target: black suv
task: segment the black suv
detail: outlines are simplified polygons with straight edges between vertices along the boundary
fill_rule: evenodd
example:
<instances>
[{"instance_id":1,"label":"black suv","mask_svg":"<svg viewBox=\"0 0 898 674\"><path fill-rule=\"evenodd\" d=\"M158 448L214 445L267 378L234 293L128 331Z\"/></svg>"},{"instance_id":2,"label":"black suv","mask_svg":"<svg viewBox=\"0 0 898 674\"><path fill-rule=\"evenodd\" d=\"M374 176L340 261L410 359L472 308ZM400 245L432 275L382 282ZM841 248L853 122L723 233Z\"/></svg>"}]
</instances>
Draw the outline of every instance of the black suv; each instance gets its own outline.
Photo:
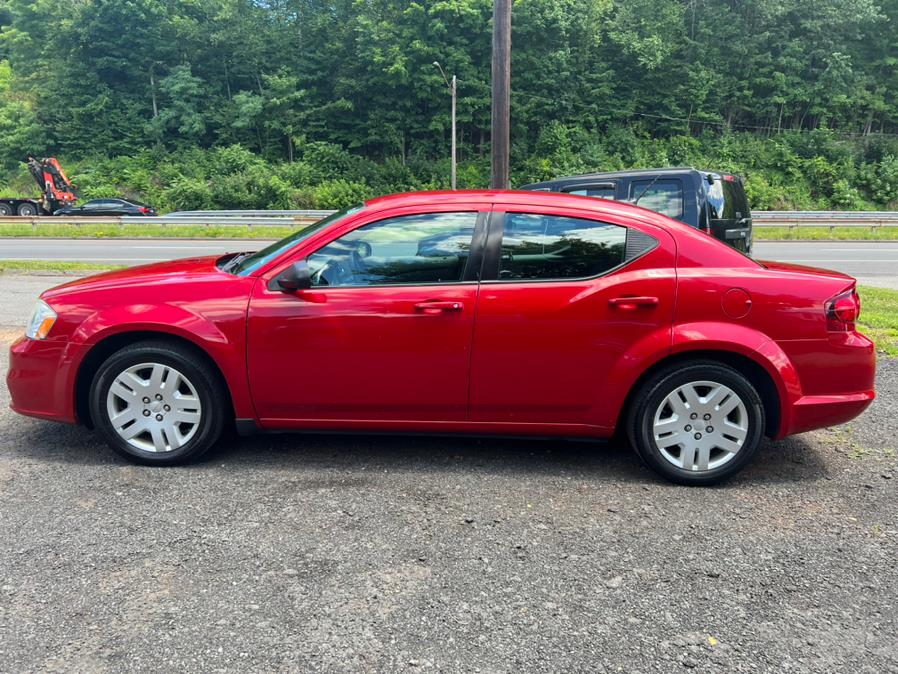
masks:
<instances>
[{"instance_id":1,"label":"black suv","mask_svg":"<svg viewBox=\"0 0 898 674\"><path fill-rule=\"evenodd\" d=\"M751 254L752 238L752 219L742 179L731 174L697 170L693 168L659 168L588 174L563 178L522 186L521 190L564 192L633 203L676 219L708 233L746 254Z\"/></svg>"}]
</instances>

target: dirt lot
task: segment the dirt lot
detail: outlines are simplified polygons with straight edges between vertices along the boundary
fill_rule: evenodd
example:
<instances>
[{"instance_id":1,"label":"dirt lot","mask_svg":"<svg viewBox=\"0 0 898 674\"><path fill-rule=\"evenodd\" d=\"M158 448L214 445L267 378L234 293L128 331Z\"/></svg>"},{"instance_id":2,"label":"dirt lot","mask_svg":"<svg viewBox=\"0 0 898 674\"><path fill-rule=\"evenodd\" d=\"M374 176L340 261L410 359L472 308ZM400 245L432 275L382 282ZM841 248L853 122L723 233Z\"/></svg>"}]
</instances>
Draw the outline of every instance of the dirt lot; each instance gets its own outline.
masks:
<instances>
[{"instance_id":1,"label":"dirt lot","mask_svg":"<svg viewBox=\"0 0 898 674\"><path fill-rule=\"evenodd\" d=\"M175 469L136 468L114 457L91 432L14 416L4 385L0 393L0 671L333 671L846 672L898 672L898 361L881 362L878 402L855 424L767 445L751 468L723 489L685 489L658 481L623 447L539 441L310 436L264 436L229 445L202 465ZM0 327L0 369L6 370L8 343L22 327Z\"/></svg>"}]
</instances>

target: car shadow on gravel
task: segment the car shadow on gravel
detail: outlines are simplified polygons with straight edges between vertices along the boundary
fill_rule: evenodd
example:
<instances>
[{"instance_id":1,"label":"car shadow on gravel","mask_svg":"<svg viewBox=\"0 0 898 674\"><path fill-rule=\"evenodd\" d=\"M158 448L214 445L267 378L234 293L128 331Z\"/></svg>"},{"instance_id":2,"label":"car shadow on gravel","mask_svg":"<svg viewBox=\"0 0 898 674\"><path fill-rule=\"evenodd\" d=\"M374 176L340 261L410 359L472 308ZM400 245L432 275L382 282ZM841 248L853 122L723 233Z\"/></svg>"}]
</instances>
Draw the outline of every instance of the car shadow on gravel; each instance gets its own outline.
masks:
<instances>
[{"instance_id":1,"label":"car shadow on gravel","mask_svg":"<svg viewBox=\"0 0 898 674\"><path fill-rule=\"evenodd\" d=\"M661 482L623 443L540 439L406 436L400 435L264 434L245 438L228 437L205 460L178 470L208 471L252 469L298 471L308 469L366 473L371 470L419 473L492 473L506 475L588 475L593 479L644 483ZM15 430L3 434L14 440L8 444L7 457L18 456L34 461L86 465L123 465L127 462L113 453L96 433L83 428L33 420L24 420ZM828 475L825 457L827 447L809 434L774 443L765 441L753 462L730 483L779 483L822 479Z\"/></svg>"}]
</instances>

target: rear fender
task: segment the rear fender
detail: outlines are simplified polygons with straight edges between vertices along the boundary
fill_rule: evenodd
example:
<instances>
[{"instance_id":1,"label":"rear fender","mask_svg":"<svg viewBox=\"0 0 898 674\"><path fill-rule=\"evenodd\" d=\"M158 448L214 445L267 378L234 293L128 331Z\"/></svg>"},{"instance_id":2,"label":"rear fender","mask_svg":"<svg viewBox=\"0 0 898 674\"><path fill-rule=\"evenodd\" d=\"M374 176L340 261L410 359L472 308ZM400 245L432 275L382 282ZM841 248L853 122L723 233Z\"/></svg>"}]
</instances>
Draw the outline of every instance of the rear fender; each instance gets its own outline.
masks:
<instances>
[{"instance_id":1,"label":"rear fender","mask_svg":"<svg viewBox=\"0 0 898 674\"><path fill-rule=\"evenodd\" d=\"M674 326L671 345L671 354L685 354L691 351L717 351L737 353L746 357L760 365L767 372L777 389L780 405L780 420L778 437L782 437L783 430L791 427L793 404L803 395L797 370L786 354L777 343L761 332L747 327L730 323L706 322L696 322Z\"/></svg>"}]
</instances>

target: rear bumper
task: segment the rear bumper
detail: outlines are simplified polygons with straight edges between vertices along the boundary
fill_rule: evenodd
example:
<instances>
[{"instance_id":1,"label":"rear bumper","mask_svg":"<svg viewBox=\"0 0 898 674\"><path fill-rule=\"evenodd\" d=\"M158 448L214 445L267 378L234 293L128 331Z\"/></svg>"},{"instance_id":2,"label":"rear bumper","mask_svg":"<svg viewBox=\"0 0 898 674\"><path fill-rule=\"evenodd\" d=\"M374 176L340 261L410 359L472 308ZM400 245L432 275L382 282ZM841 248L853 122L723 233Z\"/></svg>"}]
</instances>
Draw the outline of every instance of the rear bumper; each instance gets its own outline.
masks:
<instances>
[{"instance_id":1,"label":"rear bumper","mask_svg":"<svg viewBox=\"0 0 898 674\"><path fill-rule=\"evenodd\" d=\"M7 377L7 384L12 400L10 406L13 411L24 415L68 423L76 423L71 374L73 370L71 354L72 346L69 342L62 340L37 341L22 337L10 346L10 365Z\"/></svg>"},{"instance_id":2,"label":"rear bumper","mask_svg":"<svg viewBox=\"0 0 898 674\"><path fill-rule=\"evenodd\" d=\"M778 438L811 430L834 426L850 421L862 413L875 400L875 348L872 340L857 332L833 333L828 339L803 342L780 343L796 370L800 383L800 389L792 392L783 411L783 424L777 434Z\"/></svg>"},{"instance_id":3,"label":"rear bumper","mask_svg":"<svg viewBox=\"0 0 898 674\"><path fill-rule=\"evenodd\" d=\"M838 425L853 419L862 413L875 399L875 393L872 389L864 392L836 395L803 396L792 405L792 415L790 428L782 435L790 435L816 429Z\"/></svg>"}]
</instances>

